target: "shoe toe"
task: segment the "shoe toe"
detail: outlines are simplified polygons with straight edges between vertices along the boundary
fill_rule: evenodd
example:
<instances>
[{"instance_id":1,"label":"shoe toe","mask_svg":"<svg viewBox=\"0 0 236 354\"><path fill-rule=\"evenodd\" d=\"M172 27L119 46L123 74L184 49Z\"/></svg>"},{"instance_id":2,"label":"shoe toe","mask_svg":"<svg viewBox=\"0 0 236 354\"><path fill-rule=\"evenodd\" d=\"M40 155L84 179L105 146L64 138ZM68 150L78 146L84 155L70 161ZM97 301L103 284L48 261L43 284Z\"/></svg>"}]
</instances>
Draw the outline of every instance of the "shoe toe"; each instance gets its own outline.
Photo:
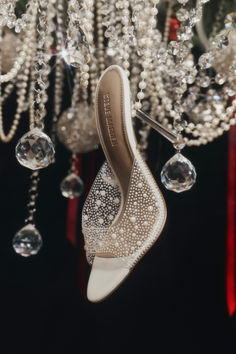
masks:
<instances>
[{"instance_id":1,"label":"shoe toe","mask_svg":"<svg viewBox=\"0 0 236 354\"><path fill-rule=\"evenodd\" d=\"M117 258L109 258L95 257L94 260L88 284L87 293L88 300L92 302L97 302L101 301L112 293L127 276L130 270L121 259Z\"/></svg>"}]
</instances>

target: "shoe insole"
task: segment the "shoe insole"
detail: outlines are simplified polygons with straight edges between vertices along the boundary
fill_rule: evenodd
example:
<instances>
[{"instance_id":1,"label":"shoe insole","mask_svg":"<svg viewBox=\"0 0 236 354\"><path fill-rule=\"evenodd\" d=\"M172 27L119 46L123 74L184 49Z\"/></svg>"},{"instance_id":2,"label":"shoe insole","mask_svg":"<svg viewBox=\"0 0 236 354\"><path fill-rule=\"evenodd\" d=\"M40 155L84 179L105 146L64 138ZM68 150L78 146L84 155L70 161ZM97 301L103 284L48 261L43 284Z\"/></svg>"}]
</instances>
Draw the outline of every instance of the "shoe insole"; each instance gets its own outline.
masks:
<instances>
[{"instance_id":1,"label":"shoe insole","mask_svg":"<svg viewBox=\"0 0 236 354\"><path fill-rule=\"evenodd\" d=\"M100 81L97 96L97 125L101 143L106 157L114 173L119 181L125 201L128 190L130 177L133 165L134 157L129 141L126 130L125 119L131 119L131 116L125 117L125 111L124 106L125 102L123 82L119 71L115 69L111 69L104 75Z\"/></svg>"}]
</instances>

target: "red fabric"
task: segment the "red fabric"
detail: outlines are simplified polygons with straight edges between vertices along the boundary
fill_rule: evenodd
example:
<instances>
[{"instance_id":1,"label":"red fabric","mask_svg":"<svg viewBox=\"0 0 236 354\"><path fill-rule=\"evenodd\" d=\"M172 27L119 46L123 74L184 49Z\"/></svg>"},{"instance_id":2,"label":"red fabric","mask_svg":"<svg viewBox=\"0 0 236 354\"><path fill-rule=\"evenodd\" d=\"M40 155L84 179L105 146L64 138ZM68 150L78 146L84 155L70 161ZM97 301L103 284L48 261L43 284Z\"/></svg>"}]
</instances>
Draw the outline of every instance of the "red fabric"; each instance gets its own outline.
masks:
<instances>
[{"instance_id":1,"label":"red fabric","mask_svg":"<svg viewBox=\"0 0 236 354\"><path fill-rule=\"evenodd\" d=\"M228 312L231 317L236 311L236 127L232 127L230 130L229 135L228 163L228 187L227 210L227 241L226 248L227 252L226 257L226 296Z\"/></svg>"},{"instance_id":2,"label":"red fabric","mask_svg":"<svg viewBox=\"0 0 236 354\"><path fill-rule=\"evenodd\" d=\"M175 16L173 18L172 16L170 20L170 24L169 39L172 41L177 41L178 37L177 39L177 33L176 33L180 26L179 22Z\"/></svg>"},{"instance_id":3,"label":"red fabric","mask_svg":"<svg viewBox=\"0 0 236 354\"><path fill-rule=\"evenodd\" d=\"M79 198L68 199L67 214L67 218L66 233L67 239L71 242L74 247L76 247L77 241L76 232L77 234L77 221L79 202ZM76 167L76 171L78 171L78 175L80 175L82 166L82 159L81 155L77 155L77 157L75 163Z\"/></svg>"},{"instance_id":4,"label":"red fabric","mask_svg":"<svg viewBox=\"0 0 236 354\"><path fill-rule=\"evenodd\" d=\"M81 294L84 299L88 299L86 297L86 287L85 283L86 269L86 256L84 248L84 239L82 233L81 235L81 241L79 254L78 275L78 284ZM88 164L86 176L86 193L85 197L86 199L94 180L95 164L95 152L90 152L88 155Z\"/></svg>"}]
</instances>

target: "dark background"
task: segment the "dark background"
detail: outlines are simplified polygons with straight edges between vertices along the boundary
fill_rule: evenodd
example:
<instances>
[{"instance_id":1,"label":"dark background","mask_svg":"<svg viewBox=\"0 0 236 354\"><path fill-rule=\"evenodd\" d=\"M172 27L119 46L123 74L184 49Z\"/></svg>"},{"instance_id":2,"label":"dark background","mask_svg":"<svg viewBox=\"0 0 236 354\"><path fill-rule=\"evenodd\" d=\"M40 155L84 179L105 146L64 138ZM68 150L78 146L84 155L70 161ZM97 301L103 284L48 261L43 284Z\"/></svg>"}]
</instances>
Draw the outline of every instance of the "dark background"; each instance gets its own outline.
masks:
<instances>
[{"instance_id":1,"label":"dark background","mask_svg":"<svg viewBox=\"0 0 236 354\"><path fill-rule=\"evenodd\" d=\"M30 171L20 166L16 161L14 154L15 143L27 127L21 124L20 130L12 143L7 145L0 144L0 218L1 236L0 259L1 309L0 314L1 328L0 353L9 354L31 353L36 354L56 353L75 354L141 353L182 354L236 353L236 318L229 318L227 314L225 295L226 190L227 184L227 135L206 146L198 148L185 149L184 153L195 165L198 175L197 183L191 191L180 194L175 194L162 188L168 209L168 217L166 226L162 235L156 244L140 262L126 281L111 297L99 304L92 304L83 299L78 284L78 273L81 236L78 231L78 247L74 248L67 240L65 235L67 200L60 195L59 184L67 173L70 154L59 144L57 150L57 163L41 172L40 191L37 214L37 227L43 236L44 246L38 256L25 259L14 253L11 245L12 237L24 224L28 191ZM174 153L170 144L153 132L149 149L149 164L160 186L160 168ZM99 150L96 154L96 164L97 168L102 164L103 153ZM86 275L86 284L89 271L87 266ZM84 156L84 171L87 163Z\"/></svg>"}]
</instances>

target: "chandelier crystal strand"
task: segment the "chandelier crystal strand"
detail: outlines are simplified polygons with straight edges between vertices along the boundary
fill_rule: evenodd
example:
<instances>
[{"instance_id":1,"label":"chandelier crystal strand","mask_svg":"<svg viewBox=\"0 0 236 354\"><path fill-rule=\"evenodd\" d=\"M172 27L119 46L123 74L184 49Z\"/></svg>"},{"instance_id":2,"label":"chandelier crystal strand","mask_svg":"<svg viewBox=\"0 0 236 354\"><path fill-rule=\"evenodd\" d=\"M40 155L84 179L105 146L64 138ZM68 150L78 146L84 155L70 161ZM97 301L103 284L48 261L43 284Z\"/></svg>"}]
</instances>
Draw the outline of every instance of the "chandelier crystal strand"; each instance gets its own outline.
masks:
<instances>
[{"instance_id":1,"label":"chandelier crystal strand","mask_svg":"<svg viewBox=\"0 0 236 354\"><path fill-rule=\"evenodd\" d=\"M85 34L86 32L86 37L89 48L89 57L88 61L83 63L80 70L81 76L81 88L82 90L86 90L88 86L89 82L90 75L89 66L88 64L91 60L92 55L94 52L94 47L93 42L94 38L93 29L93 24L92 20L93 18L94 0L84 0L84 7L86 15L83 19L82 28L84 28Z\"/></svg>"},{"instance_id":2,"label":"chandelier crystal strand","mask_svg":"<svg viewBox=\"0 0 236 354\"><path fill-rule=\"evenodd\" d=\"M34 108L34 122L35 128L24 135L19 141L16 147L16 156L19 163L25 167L34 170L45 168L54 161L54 153L55 155L54 147L50 138L43 132L44 126L44 118L46 114L46 110L45 105L48 98L47 94L48 80L48 76L50 71L49 60L50 62L49 48L47 47L51 45L50 27L49 24L51 19L48 15L48 2L45 0L39 0L38 19L37 30L38 36L35 63L35 82L34 89L35 93Z\"/></svg>"},{"instance_id":3,"label":"chandelier crystal strand","mask_svg":"<svg viewBox=\"0 0 236 354\"><path fill-rule=\"evenodd\" d=\"M166 43L167 43L169 39L170 25L170 19L172 14L174 2L173 0L169 0L168 3L168 8L167 8L165 24L163 36L163 42Z\"/></svg>"},{"instance_id":4,"label":"chandelier crystal strand","mask_svg":"<svg viewBox=\"0 0 236 354\"><path fill-rule=\"evenodd\" d=\"M81 196L84 190L84 184L82 180L79 176L79 172L76 167L77 156L74 152L72 155L71 162L71 166L68 172L68 175L65 177L61 183L60 188L62 195L66 198L70 199L77 198Z\"/></svg>"},{"instance_id":5,"label":"chandelier crystal strand","mask_svg":"<svg viewBox=\"0 0 236 354\"><path fill-rule=\"evenodd\" d=\"M98 50L97 48L98 61L99 71L99 75L101 75L105 68L104 55L104 36L102 18L102 5L103 5L101 0L97 0L99 1L95 1L96 9L96 17L97 37L97 42Z\"/></svg>"},{"instance_id":6,"label":"chandelier crystal strand","mask_svg":"<svg viewBox=\"0 0 236 354\"><path fill-rule=\"evenodd\" d=\"M90 22L88 17L90 17L91 9L93 5L93 0L85 0L79 3L74 1L75 0L70 0L68 4L68 10L69 22L67 32L67 43L66 52L64 57L67 64L80 69L81 75L80 74L81 83L81 87L87 88L89 81L89 66L87 65L90 60L90 48L89 43L91 43L93 38L90 34L93 30Z\"/></svg>"},{"instance_id":7,"label":"chandelier crystal strand","mask_svg":"<svg viewBox=\"0 0 236 354\"><path fill-rule=\"evenodd\" d=\"M123 0L121 6L122 8L121 13L122 33L123 34L122 39L122 44L123 50L121 55L122 57L122 65L125 72L128 78L129 78L130 74L129 67L130 66L129 59L129 45L130 33L129 33L131 29L130 26L130 18L129 5L129 1L127 0Z\"/></svg>"},{"instance_id":8,"label":"chandelier crystal strand","mask_svg":"<svg viewBox=\"0 0 236 354\"><path fill-rule=\"evenodd\" d=\"M8 73L0 75L0 83L3 83L8 82L15 78L18 74L22 64L23 64L26 56L27 45L27 43L25 47L24 45L19 53L18 57L15 61L12 68L11 69ZM27 29L27 23L30 27L31 25L35 16L37 12L37 1L33 0L31 3L28 7L25 16L25 21L22 20L22 25L21 27L25 29L25 33L30 34L30 31L28 27ZM2 25L0 26L4 26L4 22L0 24Z\"/></svg>"},{"instance_id":9,"label":"chandelier crystal strand","mask_svg":"<svg viewBox=\"0 0 236 354\"><path fill-rule=\"evenodd\" d=\"M172 41L168 44L167 59L173 67L171 72L171 66L169 69L169 75L175 77L176 82L173 87L173 97L175 97L174 110L173 125L174 129L177 134L177 141L174 145L174 147L178 152L166 163L161 172L161 178L162 182L167 189L177 192L181 192L189 190L194 184L196 180L196 172L194 167L189 160L184 157L181 152L185 145L183 141L182 135L186 122L183 118L183 114L184 110L182 105L183 95L187 91L186 68L185 66L191 49L190 40L192 38L193 34L192 28L201 17L201 4L196 9L192 9L189 13L183 6L177 11L176 15L181 24L177 41ZM175 72L175 66L181 70ZM162 101L166 108L166 104Z\"/></svg>"},{"instance_id":10,"label":"chandelier crystal strand","mask_svg":"<svg viewBox=\"0 0 236 354\"><path fill-rule=\"evenodd\" d=\"M105 0L101 0L100 14L103 19L97 18L97 24L101 20L104 27L104 35L108 42L107 47L105 52L106 56L106 61L109 63L113 63L113 60L117 53L119 55L120 43L121 29L121 25L119 21L120 17L120 7L121 3L114 0L109 1L109 3ZM119 58L116 59L120 62Z\"/></svg>"},{"instance_id":11,"label":"chandelier crystal strand","mask_svg":"<svg viewBox=\"0 0 236 354\"><path fill-rule=\"evenodd\" d=\"M38 194L39 171L35 171L31 173L31 184L29 190L29 201L27 205L28 212L28 216L25 220L25 226L17 232L12 241L12 245L15 252L20 255L24 257L28 257L37 254L40 250L42 246L43 241L41 236L38 230L36 229L35 224L34 216L36 211L36 202Z\"/></svg>"},{"instance_id":12,"label":"chandelier crystal strand","mask_svg":"<svg viewBox=\"0 0 236 354\"><path fill-rule=\"evenodd\" d=\"M20 120L22 112L26 110L28 104L26 100L27 92L27 88L29 80L29 70L31 63L31 58L34 51L33 45L34 45L35 26L36 12L34 7L34 12L31 17L32 21L26 26L26 30L23 43L20 48L24 54L18 57L20 58L15 60L15 64L17 61L17 68L19 68L18 80L15 81L17 90L16 91L17 95L17 99L16 112L14 116L13 122L9 130L8 134L5 134L4 130L3 117L2 107L0 113L0 138L2 142L7 143L12 140L14 136ZM23 58L23 61L19 59ZM0 105L2 106L2 101Z\"/></svg>"},{"instance_id":13,"label":"chandelier crystal strand","mask_svg":"<svg viewBox=\"0 0 236 354\"><path fill-rule=\"evenodd\" d=\"M29 13L31 12L37 1L36 0L30 1L30 2L26 4L26 12L23 14L18 18L16 18L15 11L16 0L12 0L4 1L6 0L1 0L0 3L0 10L1 20L2 26L6 26L10 29L14 28L16 33L20 33L22 29L26 29L25 28L30 21L31 19Z\"/></svg>"},{"instance_id":14,"label":"chandelier crystal strand","mask_svg":"<svg viewBox=\"0 0 236 354\"><path fill-rule=\"evenodd\" d=\"M89 17L91 25L93 29L93 32L91 32L92 37L93 35L92 41L93 45L91 47L91 59L89 63L90 83L90 103L91 107L94 107L95 103L95 97L96 87L98 79L98 69L97 71L98 64L97 59L95 55L96 53L95 43L94 32L95 22L94 13L95 9L94 0L93 2Z\"/></svg>"},{"instance_id":15,"label":"chandelier crystal strand","mask_svg":"<svg viewBox=\"0 0 236 354\"><path fill-rule=\"evenodd\" d=\"M211 122L207 122L204 124L195 124L191 122L188 126L188 132L186 128L186 132L191 133L194 137L198 137L200 138L191 139L186 142L190 146L194 145L198 146L202 143L205 144L211 141L219 136L223 134L223 132L229 130L230 126L235 124L234 116L232 118L232 114L234 110L233 105L227 108L225 114L223 111L220 115L214 114L217 116ZM200 65L203 66L203 65L212 66L213 58L217 58L228 45L228 33L224 32L217 35L213 38L211 36L210 44L211 42L211 50L201 57L204 58L201 60ZM220 85L224 83L225 79L223 79L224 75L220 73L216 75L214 82ZM225 100L225 105L226 107L229 96L234 94L234 91L230 89L228 92L228 96ZM219 94L224 95L222 88ZM233 88L236 87L234 83ZM209 63L209 58L211 60Z\"/></svg>"},{"instance_id":16,"label":"chandelier crystal strand","mask_svg":"<svg viewBox=\"0 0 236 354\"><path fill-rule=\"evenodd\" d=\"M60 55L63 48L64 42L63 24L64 4L64 0L57 0L57 3L55 4L56 8L56 53L57 53L55 61L56 61L55 65L55 73L54 96L54 109L52 121L51 134L51 139L55 147L56 141L56 137L57 123L61 110L63 93L64 81L64 63Z\"/></svg>"},{"instance_id":17,"label":"chandelier crystal strand","mask_svg":"<svg viewBox=\"0 0 236 354\"><path fill-rule=\"evenodd\" d=\"M136 114L136 110L140 110L142 107L142 101L145 97L145 90L147 89L148 95L151 88L150 86L153 73L152 53L151 49L153 45L153 40L156 34L157 20L157 15L158 11L157 6L158 0L152 0L148 3L146 3L145 9L146 15L148 19L148 25L141 39L140 43L142 54L141 65L142 69L140 75L141 80L138 85L137 101L135 102L133 116ZM151 127L143 123L142 127L139 131L141 137L139 143L140 150L144 155L146 150L148 146L148 138Z\"/></svg>"},{"instance_id":18,"label":"chandelier crystal strand","mask_svg":"<svg viewBox=\"0 0 236 354\"><path fill-rule=\"evenodd\" d=\"M216 137L223 132L222 127L222 123L220 127L217 126L222 118L220 120L216 119L211 123L207 122L204 124L195 124L191 120L187 125L186 122L182 122L185 132L189 134L189 133L193 132L194 139L185 138L187 145L197 145L211 141ZM161 99L162 104L157 109L158 119L165 125L170 129L173 129L170 121L170 124L165 116L164 111L161 107L166 105L167 101L166 114L170 117L176 118L176 114L170 107L169 95L167 93L166 98ZM180 39L191 39L191 28L189 29L185 22L187 18L186 15L188 12L185 8L183 12L177 12L177 16L182 20L182 32L179 33ZM185 66L184 71L186 74L184 80L187 78L187 84L194 82L196 76L198 72L194 66L192 68L190 67L187 71ZM197 8L189 11L190 25L193 26L195 22L199 19L199 15L201 15L201 9ZM204 75L200 69L200 75L197 81L197 85L206 85L206 83L211 81L208 77ZM172 42L169 50L172 52L174 48L175 54L178 54L178 43ZM220 48L216 48L216 50L221 49L222 45L222 38L217 38ZM190 90L200 92L198 86L194 85ZM169 73L174 74L178 73L176 69L174 70L170 68ZM187 57L189 64L192 60L189 53ZM184 49L187 52L186 48L182 47L182 49L180 52L184 53ZM192 94L188 96L187 100L190 100L191 96L194 97L194 95ZM228 128L227 124L223 123L223 127ZM180 105L176 105L176 109L181 108ZM215 125L218 131L215 133L214 129ZM221 113L218 117L222 117ZM164 55L161 56L166 59ZM177 65L180 66L180 70L182 65ZM179 79L177 82L181 82ZM182 91L180 90L177 88L178 91ZM177 122L181 123L179 120ZM158 75L155 76L158 78ZM231 112L231 109L228 111ZM224 41L225 44L225 38ZM217 111L216 114L217 117Z\"/></svg>"}]
</instances>

